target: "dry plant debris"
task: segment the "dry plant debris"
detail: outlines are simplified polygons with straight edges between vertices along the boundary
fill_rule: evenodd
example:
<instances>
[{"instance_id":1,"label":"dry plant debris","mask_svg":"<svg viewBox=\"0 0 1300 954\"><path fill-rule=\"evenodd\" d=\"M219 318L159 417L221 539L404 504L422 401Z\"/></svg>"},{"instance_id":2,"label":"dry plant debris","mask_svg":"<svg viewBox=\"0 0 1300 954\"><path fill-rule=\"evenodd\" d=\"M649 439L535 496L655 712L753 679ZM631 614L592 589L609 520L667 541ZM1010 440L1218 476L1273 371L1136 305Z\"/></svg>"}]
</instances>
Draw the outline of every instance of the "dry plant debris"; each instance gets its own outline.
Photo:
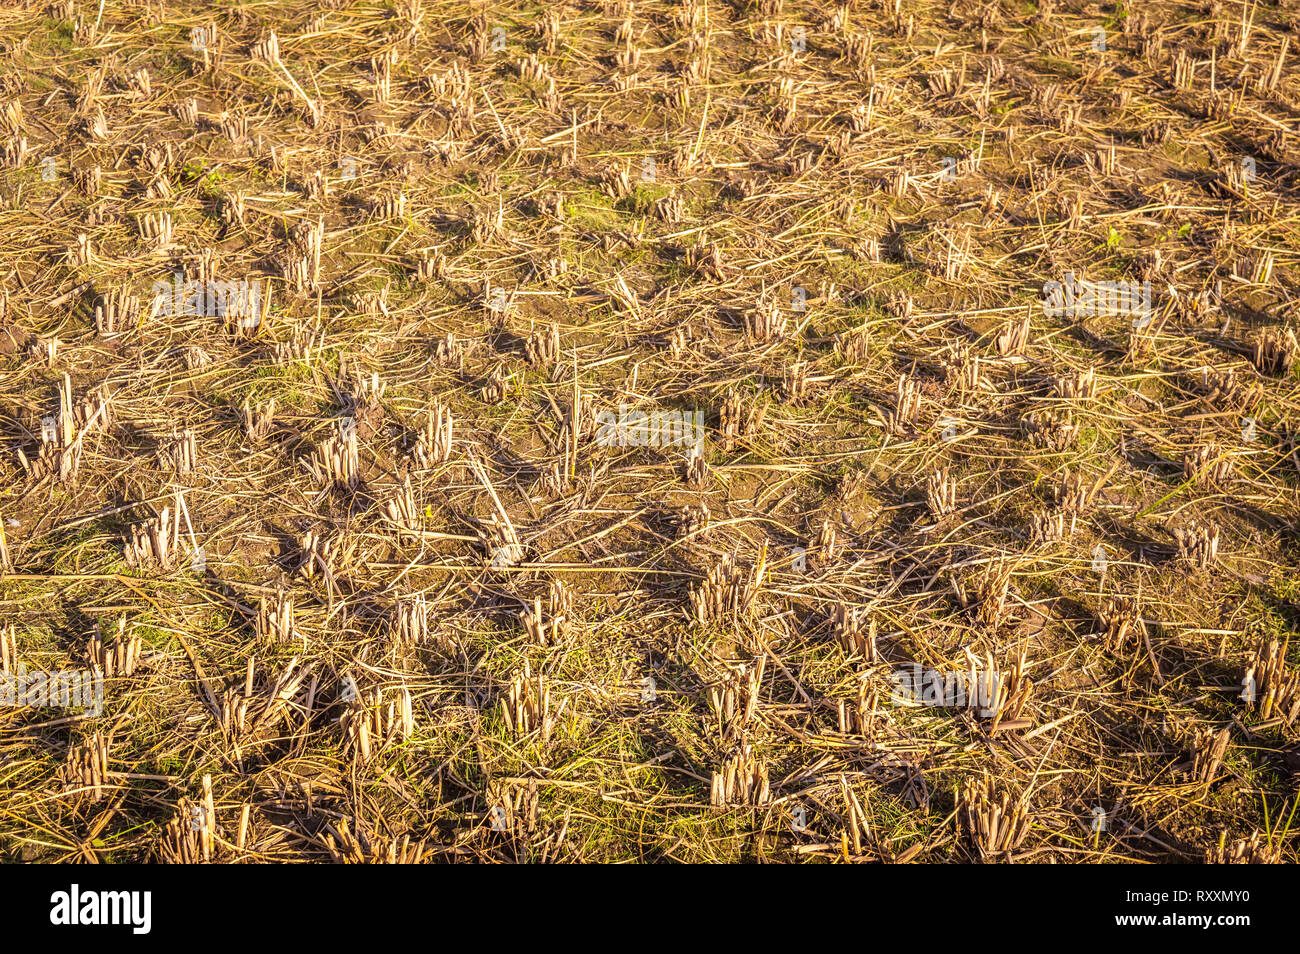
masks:
<instances>
[{"instance_id":1,"label":"dry plant debris","mask_svg":"<svg viewBox=\"0 0 1300 954\"><path fill-rule=\"evenodd\" d=\"M572 0L566 3L286 0L252 3L13 0L0 11L0 441L0 691L28 672L91 673L103 706L47 693L0 706L0 856L7 860L116 862L727 861L1295 862L1300 732L1300 383L1300 10L1294 1L904 3L898 0Z\"/></svg>"}]
</instances>

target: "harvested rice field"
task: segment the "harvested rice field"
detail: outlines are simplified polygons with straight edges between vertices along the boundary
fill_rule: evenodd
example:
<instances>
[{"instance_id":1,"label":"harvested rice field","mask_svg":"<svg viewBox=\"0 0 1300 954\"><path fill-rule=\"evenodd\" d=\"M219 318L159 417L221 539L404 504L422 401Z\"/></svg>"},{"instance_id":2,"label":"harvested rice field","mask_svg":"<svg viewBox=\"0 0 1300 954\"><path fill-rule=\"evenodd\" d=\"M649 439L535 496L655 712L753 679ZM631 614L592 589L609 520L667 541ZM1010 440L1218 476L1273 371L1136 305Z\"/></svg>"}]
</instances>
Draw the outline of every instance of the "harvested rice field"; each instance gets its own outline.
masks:
<instances>
[{"instance_id":1,"label":"harvested rice field","mask_svg":"<svg viewBox=\"0 0 1300 954\"><path fill-rule=\"evenodd\" d=\"M14 0L0 9L0 784L0 857L9 862L148 863L1295 863L1300 842L1300 571L1300 2L1115 3L1042 0L711 0L590 2Z\"/></svg>"}]
</instances>

